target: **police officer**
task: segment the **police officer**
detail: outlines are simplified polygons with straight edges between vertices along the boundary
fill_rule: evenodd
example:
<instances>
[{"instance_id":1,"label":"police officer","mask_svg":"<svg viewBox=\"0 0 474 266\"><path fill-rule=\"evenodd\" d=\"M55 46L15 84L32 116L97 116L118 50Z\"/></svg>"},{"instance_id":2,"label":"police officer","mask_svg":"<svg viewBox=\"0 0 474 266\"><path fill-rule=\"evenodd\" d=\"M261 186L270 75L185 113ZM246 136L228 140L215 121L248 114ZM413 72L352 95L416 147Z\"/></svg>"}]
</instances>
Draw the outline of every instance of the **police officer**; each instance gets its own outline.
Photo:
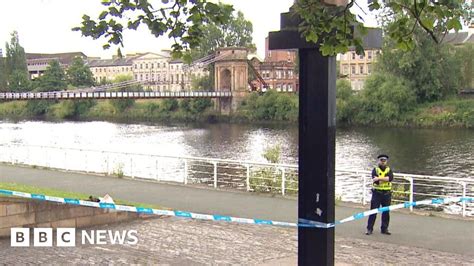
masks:
<instances>
[{"instance_id":1,"label":"police officer","mask_svg":"<svg viewBox=\"0 0 474 266\"><path fill-rule=\"evenodd\" d=\"M392 170L388 167L387 163L389 156L382 154L377 157L378 161L378 166L373 169L372 174L372 179L373 183L371 204L370 208L372 209L379 208L381 204L382 208L383 207L391 205L391 192L392 188L393 174ZM390 216L388 211L382 213L381 233L387 235L392 235L388 230ZM377 214L373 214L369 216L366 235L371 235L373 231L373 227L376 219Z\"/></svg>"}]
</instances>

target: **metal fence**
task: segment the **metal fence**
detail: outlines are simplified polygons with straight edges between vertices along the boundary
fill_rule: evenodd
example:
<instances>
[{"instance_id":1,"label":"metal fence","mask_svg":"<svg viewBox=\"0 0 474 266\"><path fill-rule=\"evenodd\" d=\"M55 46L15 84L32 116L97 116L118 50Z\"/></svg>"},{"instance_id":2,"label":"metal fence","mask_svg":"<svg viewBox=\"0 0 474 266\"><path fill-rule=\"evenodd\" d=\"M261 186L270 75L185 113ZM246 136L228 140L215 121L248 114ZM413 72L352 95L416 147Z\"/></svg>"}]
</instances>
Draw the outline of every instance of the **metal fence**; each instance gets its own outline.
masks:
<instances>
[{"instance_id":1,"label":"metal fence","mask_svg":"<svg viewBox=\"0 0 474 266\"><path fill-rule=\"evenodd\" d=\"M6 163L27 165L46 168L86 172L122 177L149 179L225 189L230 189L253 192L272 193L288 196L297 196L298 190L298 166L291 164L277 164L247 161L185 156L171 156L155 154L125 153L127 152L41 146L30 146L8 144L0 146L0 161ZM474 179L457 178L395 173L392 196L394 202L417 201L430 198L441 197L474 197ZM371 171L344 169L336 169L336 185L335 192L337 200L366 204L370 202L371 188ZM474 203L461 202L456 204L442 205L429 208L435 211L443 211L454 214L461 214L465 216L474 216Z\"/></svg>"}]
</instances>

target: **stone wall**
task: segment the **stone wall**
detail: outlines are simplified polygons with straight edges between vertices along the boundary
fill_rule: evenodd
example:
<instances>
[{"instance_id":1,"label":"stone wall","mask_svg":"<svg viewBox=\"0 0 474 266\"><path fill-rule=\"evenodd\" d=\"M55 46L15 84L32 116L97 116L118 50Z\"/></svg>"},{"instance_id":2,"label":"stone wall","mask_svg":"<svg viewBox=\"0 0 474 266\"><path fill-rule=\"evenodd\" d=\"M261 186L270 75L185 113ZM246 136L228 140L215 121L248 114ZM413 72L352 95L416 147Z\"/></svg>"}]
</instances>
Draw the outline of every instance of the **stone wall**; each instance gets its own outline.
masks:
<instances>
[{"instance_id":1,"label":"stone wall","mask_svg":"<svg viewBox=\"0 0 474 266\"><path fill-rule=\"evenodd\" d=\"M126 212L119 212L108 209L103 209L50 202L35 200L4 197L0 197L0 237L6 237L10 236L10 228L15 227L27 227L31 228L46 227L53 227L51 228L64 227L82 228L97 225L108 224L135 219L139 217L138 213Z\"/></svg>"}]
</instances>

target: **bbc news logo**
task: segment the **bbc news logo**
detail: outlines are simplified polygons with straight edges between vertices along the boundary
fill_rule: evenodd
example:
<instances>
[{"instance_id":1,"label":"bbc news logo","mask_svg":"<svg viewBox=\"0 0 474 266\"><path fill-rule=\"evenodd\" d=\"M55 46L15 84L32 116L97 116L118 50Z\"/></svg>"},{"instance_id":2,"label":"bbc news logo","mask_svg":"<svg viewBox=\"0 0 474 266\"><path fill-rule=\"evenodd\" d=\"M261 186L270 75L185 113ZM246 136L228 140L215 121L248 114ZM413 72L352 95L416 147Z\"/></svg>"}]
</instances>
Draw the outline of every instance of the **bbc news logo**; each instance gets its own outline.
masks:
<instances>
[{"instance_id":1,"label":"bbc news logo","mask_svg":"<svg viewBox=\"0 0 474 266\"><path fill-rule=\"evenodd\" d=\"M138 242L137 230L131 230L115 231L109 230L81 230L81 244L100 245L112 244L113 245L136 245ZM61 247L76 247L76 228L56 228L56 237L54 237L53 228L34 228L32 238L33 242L32 246L37 247L53 247L53 239L56 239L56 246ZM31 243L31 239L30 228L11 228L11 247L29 247Z\"/></svg>"}]
</instances>

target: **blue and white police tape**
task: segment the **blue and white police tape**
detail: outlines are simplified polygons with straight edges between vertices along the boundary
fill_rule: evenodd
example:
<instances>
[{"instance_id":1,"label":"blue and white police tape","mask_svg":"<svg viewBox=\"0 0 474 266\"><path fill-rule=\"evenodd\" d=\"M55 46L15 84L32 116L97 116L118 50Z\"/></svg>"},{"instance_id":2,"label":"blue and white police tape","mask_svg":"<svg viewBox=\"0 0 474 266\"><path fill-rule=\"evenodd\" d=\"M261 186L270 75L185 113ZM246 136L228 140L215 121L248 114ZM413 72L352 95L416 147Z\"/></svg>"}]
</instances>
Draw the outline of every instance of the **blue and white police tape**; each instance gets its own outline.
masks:
<instances>
[{"instance_id":1,"label":"blue and white police tape","mask_svg":"<svg viewBox=\"0 0 474 266\"><path fill-rule=\"evenodd\" d=\"M351 216L333 223L326 223L315 221L300 219L298 223L283 222L279 221L256 219L242 218L227 216L195 213L186 211L154 209L129 206L107 203L94 202L67 198L63 198L38 194L33 194L15 191L0 189L0 194L53 202L69 204L121 211L126 211L154 215L173 216L183 218L188 218L200 220L221 221L248 224L269 225L289 227L331 228L343 223L361 219L370 215L398 209L407 208L413 206L439 204L443 204L459 202L474 202L474 197L469 197L438 198L414 202L409 202L371 210L355 214Z\"/></svg>"}]
</instances>

